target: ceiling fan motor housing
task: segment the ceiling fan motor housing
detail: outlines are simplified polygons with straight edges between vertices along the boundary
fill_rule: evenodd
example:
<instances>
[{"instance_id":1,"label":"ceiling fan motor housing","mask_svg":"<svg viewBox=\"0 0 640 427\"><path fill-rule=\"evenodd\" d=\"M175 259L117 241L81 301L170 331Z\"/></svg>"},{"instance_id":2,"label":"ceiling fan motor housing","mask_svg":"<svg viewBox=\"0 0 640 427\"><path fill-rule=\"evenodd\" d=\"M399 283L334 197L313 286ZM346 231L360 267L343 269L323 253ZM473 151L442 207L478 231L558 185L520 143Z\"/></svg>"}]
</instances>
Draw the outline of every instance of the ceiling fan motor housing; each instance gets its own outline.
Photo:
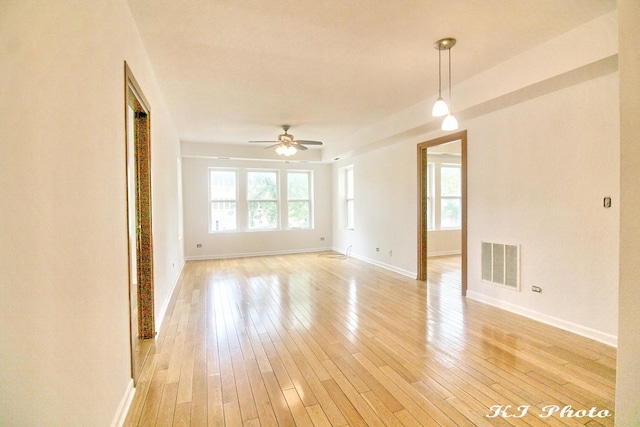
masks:
<instances>
[{"instance_id":1,"label":"ceiling fan motor housing","mask_svg":"<svg viewBox=\"0 0 640 427\"><path fill-rule=\"evenodd\" d=\"M280 134L279 136L279 140L283 142L287 142L288 143L293 141L293 135L291 135L286 133L284 134Z\"/></svg>"}]
</instances>

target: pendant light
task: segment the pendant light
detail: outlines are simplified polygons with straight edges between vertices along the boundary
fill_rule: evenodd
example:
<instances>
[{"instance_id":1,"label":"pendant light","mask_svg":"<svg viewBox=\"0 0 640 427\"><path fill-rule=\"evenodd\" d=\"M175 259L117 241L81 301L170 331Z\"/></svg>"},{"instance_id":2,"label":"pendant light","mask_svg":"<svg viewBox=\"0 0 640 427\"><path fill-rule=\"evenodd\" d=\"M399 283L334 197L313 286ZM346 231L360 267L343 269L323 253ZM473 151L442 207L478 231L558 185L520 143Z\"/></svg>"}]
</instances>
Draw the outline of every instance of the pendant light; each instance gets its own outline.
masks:
<instances>
[{"instance_id":1,"label":"pendant light","mask_svg":"<svg viewBox=\"0 0 640 427\"><path fill-rule=\"evenodd\" d=\"M436 42L436 48L438 49L439 63L439 75L438 73L439 81L439 88L438 97L433 107L432 112L432 116L439 117L448 115L449 111L448 105L446 103L443 99L441 93L441 49L439 49Z\"/></svg>"},{"instance_id":2,"label":"pendant light","mask_svg":"<svg viewBox=\"0 0 640 427\"><path fill-rule=\"evenodd\" d=\"M452 111L451 94L451 49L456 43L456 39L452 38L446 38L438 40L433 47L439 51L439 97L434 106L434 113L438 104L442 99L440 91L441 82L440 75L440 56L442 50L447 50L449 55L448 67L449 103L445 113L440 115L446 115L446 116L442 123L441 128L443 130L449 131L458 129L458 123ZM435 112L433 115L436 116Z\"/></svg>"}]
</instances>

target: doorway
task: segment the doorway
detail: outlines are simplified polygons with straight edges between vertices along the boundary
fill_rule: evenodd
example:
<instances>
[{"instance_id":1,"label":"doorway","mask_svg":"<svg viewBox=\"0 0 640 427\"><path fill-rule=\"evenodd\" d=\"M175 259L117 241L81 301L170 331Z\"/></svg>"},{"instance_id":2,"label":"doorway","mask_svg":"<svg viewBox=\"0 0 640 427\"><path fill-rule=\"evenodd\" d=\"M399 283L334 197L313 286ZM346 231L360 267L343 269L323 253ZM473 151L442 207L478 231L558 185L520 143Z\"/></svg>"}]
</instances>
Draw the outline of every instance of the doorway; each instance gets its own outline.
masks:
<instances>
[{"instance_id":1,"label":"doorway","mask_svg":"<svg viewBox=\"0 0 640 427\"><path fill-rule=\"evenodd\" d=\"M466 297L467 285L467 159L467 134L466 130L447 135L442 137L421 143L417 145L418 190L418 269L417 280L427 280L427 271L429 240L427 231L429 222L428 215L432 209L431 205L433 202L428 180L428 150L434 148L459 141L460 151L459 175L460 183L460 235L461 271L461 295Z\"/></svg>"},{"instance_id":2,"label":"doorway","mask_svg":"<svg viewBox=\"0 0 640 427\"><path fill-rule=\"evenodd\" d=\"M127 211L129 258L129 286L132 377L136 385L143 364L151 348L151 339L155 335L153 302L154 300L152 226L150 143L150 111L146 99L125 61L125 103L126 151Z\"/></svg>"}]
</instances>

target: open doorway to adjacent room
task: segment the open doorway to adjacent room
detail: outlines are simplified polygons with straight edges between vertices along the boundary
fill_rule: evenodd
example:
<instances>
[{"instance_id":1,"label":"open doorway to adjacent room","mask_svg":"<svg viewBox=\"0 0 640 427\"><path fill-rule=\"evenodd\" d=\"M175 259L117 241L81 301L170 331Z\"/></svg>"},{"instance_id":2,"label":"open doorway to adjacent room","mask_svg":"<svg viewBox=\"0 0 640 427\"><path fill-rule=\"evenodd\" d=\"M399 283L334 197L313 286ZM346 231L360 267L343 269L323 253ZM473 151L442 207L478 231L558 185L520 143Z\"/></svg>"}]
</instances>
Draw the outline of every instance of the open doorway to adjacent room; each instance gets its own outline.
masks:
<instances>
[{"instance_id":1,"label":"open doorway to adjacent room","mask_svg":"<svg viewBox=\"0 0 640 427\"><path fill-rule=\"evenodd\" d=\"M422 143L418 145L418 186L419 190L418 231L418 280L427 280L427 267L437 263L440 268L431 270L455 271L459 264L460 277L459 281L462 295L466 296L467 284L467 197L466 184L467 152L466 148L467 138L466 131L461 131Z\"/></svg>"}]
</instances>

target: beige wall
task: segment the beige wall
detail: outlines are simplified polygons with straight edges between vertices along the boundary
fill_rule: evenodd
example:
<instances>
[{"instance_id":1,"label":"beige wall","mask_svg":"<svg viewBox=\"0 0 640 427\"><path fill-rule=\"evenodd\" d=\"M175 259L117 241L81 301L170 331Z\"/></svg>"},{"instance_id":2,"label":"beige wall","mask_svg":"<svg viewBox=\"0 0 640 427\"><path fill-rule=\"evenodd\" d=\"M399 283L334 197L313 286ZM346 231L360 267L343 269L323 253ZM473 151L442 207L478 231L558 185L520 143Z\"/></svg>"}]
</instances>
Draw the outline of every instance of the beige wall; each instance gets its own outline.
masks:
<instances>
[{"instance_id":1,"label":"beige wall","mask_svg":"<svg viewBox=\"0 0 640 427\"><path fill-rule=\"evenodd\" d=\"M3 0L0 15L0 87L0 332L0 426L106 426L112 423L130 388L130 367L124 123L124 60L129 64L150 103L152 122L156 298L156 307L162 307L184 260L177 237L177 207L176 160L179 155L178 141L125 0L103 2Z\"/></svg>"},{"instance_id":2,"label":"beige wall","mask_svg":"<svg viewBox=\"0 0 640 427\"><path fill-rule=\"evenodd\" d=\"M640 67L640 25L640 3L636 0L618 0L619 21L619 41L620 45L619 62L620 76L621 158L620 273L619 306L619 343L617 365L616 403L616 426L637 426L640 422L640 249Z\"/></svg>"}]
</instances>

